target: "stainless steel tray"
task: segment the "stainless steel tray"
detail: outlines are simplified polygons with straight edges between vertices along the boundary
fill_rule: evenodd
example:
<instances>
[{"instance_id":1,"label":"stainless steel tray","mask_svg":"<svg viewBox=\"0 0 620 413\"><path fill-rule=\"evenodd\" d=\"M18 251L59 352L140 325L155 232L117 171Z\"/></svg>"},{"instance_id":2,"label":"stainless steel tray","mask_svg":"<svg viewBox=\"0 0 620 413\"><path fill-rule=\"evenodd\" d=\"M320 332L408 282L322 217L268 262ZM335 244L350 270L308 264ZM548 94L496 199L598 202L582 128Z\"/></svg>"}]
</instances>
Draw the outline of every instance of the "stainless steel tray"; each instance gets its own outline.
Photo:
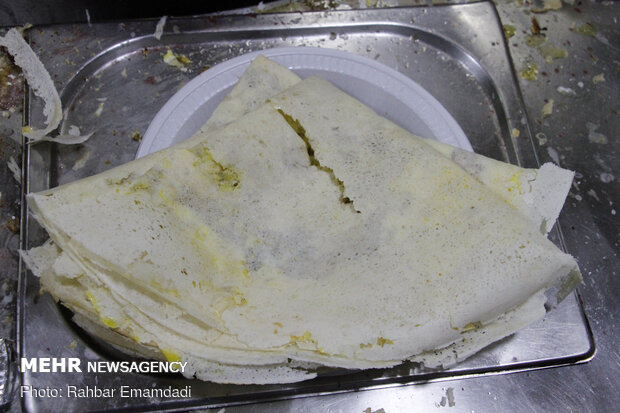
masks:
<instances>
[{"instance_id":1,"label":"stainless steel tray","mask_svg":"<svg viewBox=\"0 0 620 413\"><path fill-rule=\"evenodd\" d=\"M463 5L375 10L205 17L169 20L160 42L153 37L156 21L138 21L103 24L50 26L31 29L29 41L50 72L59 90L68 115L60 129L65 133L71 125L80 125L82 132L96 132L84 145L66 146L45 143L25 148L27 179L24 192L32 192L85 177L133 159L138 143L134 132L143 133L160 107L183 85L206 68L243 53L272 47L305 45L341 49L376 59L412 78L435 96L461 125L477 153L526 166L538 165L526 116L496 11L490 2ZM56 398L23 397L26 411L54 411L172 409L206 406L213 407L260 401L440 380L458 377L547 367L586 361L594 354L594 342L576 293L548 314L545 319L493 345L453 369L441 371L424 370L407 363L392 369L359 372L329 371L310 381L290 385L250 386L219 385L170 375L21 373L22 383L39 388L64 388L69 385L119 389L122 385L138 388L192 387L191 398L167 399L131 398L70 398L65 396ZM56 305L48 295L39 296L38 281L21 266L18 344L20 357L79 357L86 361L122 357L71 324L69 313ZM23 248L39 245L48 236L24 211L27 232L23 236ZM187 72L165 64L162 58L168 48L191 59ZM41 124L42 102L29 95L25 122L36 126ZM550 237L561 245L561 233L556 229ZM513 128L521 131L518 139L513 136Z\"/></svg>"}]
</instances>

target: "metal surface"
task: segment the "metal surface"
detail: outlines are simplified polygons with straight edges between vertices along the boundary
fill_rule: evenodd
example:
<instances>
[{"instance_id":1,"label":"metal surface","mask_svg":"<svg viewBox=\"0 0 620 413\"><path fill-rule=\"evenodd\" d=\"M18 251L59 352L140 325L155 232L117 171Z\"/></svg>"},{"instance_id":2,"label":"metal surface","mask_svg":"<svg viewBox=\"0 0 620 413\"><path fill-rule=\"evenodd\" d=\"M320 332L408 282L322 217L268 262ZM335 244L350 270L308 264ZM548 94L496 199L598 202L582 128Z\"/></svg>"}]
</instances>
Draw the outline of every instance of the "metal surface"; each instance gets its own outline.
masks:
<instances>
[{"instance_id":1,"label":"metal surface","mask_svg":"<svg viewBox=\"0 0 620 413\"><path fill-rule=\"evenodd\" d=\"M0 339L0 409L5 408L11 404L13 400L13 398L16 369L16 364L14 354L13 343L9 342L5 339Z\"/></svg>"},{"instance_id":2,"label":"metal surface","mask_svg":"<svg viewBox=\"0 0 620 413\"><path fill-rule=\"evenodd\" d=\"M376 37L386 41L373 46L387 46L391 57L377 58L412 77L439 98L468 133L477 151L502 159L521 160L527 165L533 165L535 155L547 159L557 156L563 166L577 170L581 177L572 193L573 201L568 204L561 219L568 251L577 256L585 276L585 285L581 288L586 310L592 322L599 353L590 364L517 374L484 376L441 382L419 383L412 386L383 388L366 392L337 394L235 408L240 411L251 411L268 409L299 410L361 411L369 407L373 410L383 408L387 411L427 411L431 406L448 407L454 403L457 410L565 411L569 409L599 411L610 410L617 402L618 375L617 332L614 319L618 283L615 274L618 263L618 222L613 211L618 198L618 187L614 177L618 176L617 147L612 131L618 130L617 102L618 90L617 68L618 52L612 45L618 44L617 33L604 30L613 25L614 14L610 10L618 11L617 6L601 4L596 15L589 14L589 19L597 24L600 32L592 39L572 31L567 33L548 30L548 37L558 44L570 36L572 59L559 61L549 64L547 75L542 74L547 64L539 62L541 68L538 82L521 81L532 122L534 145L529 141L527 128L521 122L524 113L515 114L508 110L508 121L502 123L504 115L496 110L501 105L512 109L511 99L518 101L518 96L493 96L493 89L502 90L498 78L476 69L476 61L498 62L505 58L493 43L499 43L501 49L501 36L489 32L488 12L469 15L457 7L417 9L420 14L412 23L440 36L440 44L453 43L461 31L463 48L439 47L432 36L413 38L407 50L431 62L411 61L403 58L402 32L398 32L399 42L379 33ZM114 73L122 78L107 77L105 71L141 54L127 56L126 49L120 47L111 52L115 55L90 66L96 70L84 72L83 64L95 54L118 43L119 38L125 38L133 32L136 38L142 33L153 33L153 22L119 26L94 26L85 33L77 28L64 27L72 34L62 38L61 26L51 30L55 47L43 43L38 51L51 70L65 71L65 76L55 78L60 89L64 88L63 99L68 106L85 87L67 85L67 77L76 72L94 77L81 80L95 92L102 90L105 82L95 83L98 75L107 81L120 83L126 89L148 76L124 84L121 67ZM30 154L32 164L52 167L32 170L31 182L40 184L75 179L82 173L91 173L128 160L127 155L138 145L129 138L134 128L121 135L118 130L115 139L109 139L110 131L114 137L114 118L100 120L99 130L108 130L107 139L102 135L86 145L98 142L111 153L110 159L93 151L91 157L96 165L69 172L83 149L63 150L53 154L52 158L36 158L49 150L41 146ZM301 38L269 39L280 45L295 41L305 44L337 47L374 57L372 44L369 49L365 43L371 36L350 35L350 26L359 26L364 13L358 12L350 21L342 20L343 13L297 14L268 17L277 19L274 24L289 29L315 24L319 29ZM96 107L85 109L82 115L71 115L65 127L83 117L95 120L87 125L95 125L111 107L126 127L131 119L136 131L145 131L149 116L142 117L144 112L155 113L159 97L163 101L175 91L166 89L169 77L153 78L146 83L160 84L160 97L149 91L136 97L130 106L118 101L105 102L101 118L92 117ZM212 64L226 57L227 53L239 53L253 49L265 39L265 34L253 41L236 48L229 44L216 44L226 39L227 23L237 32L233 42L245 41L244 25L238 20L213 21L207 19L202 21L174 22L183 30L209 29L214 33L209 40L217 45L202 54L208 55L193 62L194 75L202 64ZM530 16L506 7L501 17L522 29L510 42L517 69L521 68L525 59L540 60L536 49L527 49L523 42L529 25ZM558 16L539 18L547 28L560 26L567 30L571 21L582 22L581 12L567 11ZM46 345L38 348L45 354L47 346L63 354L84 351L81 342L75 349L67 350L72 339L67 335L64 342L45 337ZM463 95L453 92L438 96L438 91L447 86L437 79L445 79L455 73L458 86L465 86ZM556 108L551 117L542 118L539 114L545 99L555 98ZM192 72L184 73L163 70L180 85L192 76ZM557 94L557 86L573 87L581 99ZM153 66L162 65L161 56L165 50L158 52L154 49L159 43L147 38L150 53L155 51L159 58L152 61ZM395 28L403 16L401 12L390 11L388 19ZM192 40L184 44L185 49L205 41L199 34L192 34ZM282 37L281 29L266 26L253 34L269 32ZM607 73L606 82L595 84L591 79L598 73ZM58 311L49 302L41 307L43 313ZM427 84L418 79L431 73L436 82ZM79 409L92 408L91 400L80 400ZM570 337L563 336L555 350L563 350L563 342L570 343ZM512 127L521 130L520 138L510 139ZM448 15L437 18L435 10L452 10ZM479 43L481 54L471 52L472 43ZM49 407L66 410L68 405L60 403ZM467 80L458 78L458 73L471 73ZM471 61L461 52L464 48L470 51ZM54 165L45 163L55 158L62 160ZM372 387L374 377L362 379ZM479 112L479 105L487 119L478 118ZM105 31L117 29L116 38ZM86 350L87 357L98 357L95 353ZM65 381L77 381L77 377L64 377ZM222 401L242 401L237 396ZM353 379L354 387L358 387L361 379ZM267 397L282 395L267 391ZM42 40L33 35L35 46ZM312 391L334 390L319 387ZM409 377L410 372L401 373L401 377ZM607 144L602 137L591 132L602 134L607 140ZM334 27L323 27L326 21ZM82 131L89 131L82 122ZM160 73L154 68L148 73ZM560 328L553 331L560 333L565 330ZM35 336L45 332L36 330ZM497 29L497 22L490 25ZM294 394L305 391L293 390ZM497 138L489 139L495 133ZM30 233L36 237L42 234ZM403 21L403 25L413 24Z\"/></svg>"},{"instance_id":3,"label":"metal surface","mask_svg":"<svg viewBox=\"0 0 620 413\"><path fill-rule=\"evenodd\" d=\"M79 37L84 26L57 26L51 31L43 28L30 31L30 40L58 83L66 83L60 92L68 115L62 127L77 125L96 133L86 144L79 146L36 146L31 148L28 171L48 171L45 177L29 176L29 191L57 185L90 175L133 158L136 141L130 138L134 130L143 131L161 105L182 85L202 68L245 52L286 45L334 47L376 58L411 77L428 90L454 115L479 153L534 167L531 143L521 148L510 132L516 128L524 129L522 141L527 143L527 124L502 38L502 31L493 8L487 4L426 9L400 10L397 20L388 11L370 11L353 15L347 12L320 14L221 17L210 22L208 30L204 30L204 20L178 20L179 34L165 36L159 42L151 36L151 22L134 24L130 32L117 30L118 25L95 25L96 36ZM223 386L191 381L194 398L162 400L163 405L226 404L325 392L354 390L395 383L428 381L442 378L571 363L589 358L595 350L576 298L572 296L544 320L493 346L449 371L426 371L408 364L392 369L359 373L331 372L311 382L278 386ZM47 295L36 301L38 281L29 278L24 303L21 356L32 357L45 353L57 357L77 356L90 359L115 357L99 349L90 338L67 324ZM114 376L91 373L53 376L45 373L24 373L23 384L35 387L65 388L70 385L112 388L122 385L140 388L151 385L183 387L188 381L179 377ZM25 396L24 401L28 410L86 407L94 409L149 405L152 401L138 398L132 400L95 398L86 403L66 395L55 399ZM193 61L186 71L162 63L162 54L169 48ZM39 245L41 232L33 221L27 236L27 246ZM28 109L31 114L42 113L40 104L33 101ZM97 54L93 59L76 61L75 53L88 56L88 52ZM72 60L68 66L62 53L70 50ZM77 342L73 349L67 345L73 341Z\"/></svg>"}]
</instances>

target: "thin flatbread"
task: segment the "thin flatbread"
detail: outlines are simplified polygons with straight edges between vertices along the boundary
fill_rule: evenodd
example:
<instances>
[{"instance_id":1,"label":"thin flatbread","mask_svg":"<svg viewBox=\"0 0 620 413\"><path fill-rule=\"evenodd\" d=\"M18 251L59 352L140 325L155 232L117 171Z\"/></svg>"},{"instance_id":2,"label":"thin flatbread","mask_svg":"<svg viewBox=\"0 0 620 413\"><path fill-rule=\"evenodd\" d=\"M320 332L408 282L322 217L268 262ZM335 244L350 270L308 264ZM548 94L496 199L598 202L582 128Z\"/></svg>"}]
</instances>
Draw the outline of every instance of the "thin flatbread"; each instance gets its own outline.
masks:
<instances>
[{"instance_id":1,"label":"thin flatbread","mask_svg":"<svg viewBox=\"0 0 620 413\"><path fill-rule=\"evenodd\" d=\"M152 336L167 337L164 342L152 343L166 354L171 343L177 357L190 360L198 377L232 383L250 370L255 383L284 382L312 377L295 365L284 365L283 359L350 368L389 365L408 358L434 365L454 362L444 349L456 349L464 356L544 315L544 292L564 279L579 279L577 263L545 238L538 217L513 203L531 204L521 189L515 197L499 196L518 170L482 163L503 172L498 183L466 172L450 150L439 150L390 122L321 79L311 78L298 82L290 76L292 86L257 109L208 132L202 131L188 142L93 177L28 197L36 218L45 226L64 258L76 263L88 293L99 292L99 320L110 328L119 330L118 318L128 315L136 330L143 328ZM225 344L204 349L200 343L191 348L178 343L179 329L159 323L168 311L191 317L195 336L217 332ZM124 316L100 308L105 300L123 305ZM216 364L230 372L216 377L204 372ZM249 368L234 364L240 351L246 351ZM149 295L165 303L160 311L147 304ZM556 201L539 216L553 215L558 210ZM122 289L134 293L132 304L123 301ZM257 351L267 356L261 369ZM564 182L571 173L561 173Z\"/></svg>"}]
</instances>

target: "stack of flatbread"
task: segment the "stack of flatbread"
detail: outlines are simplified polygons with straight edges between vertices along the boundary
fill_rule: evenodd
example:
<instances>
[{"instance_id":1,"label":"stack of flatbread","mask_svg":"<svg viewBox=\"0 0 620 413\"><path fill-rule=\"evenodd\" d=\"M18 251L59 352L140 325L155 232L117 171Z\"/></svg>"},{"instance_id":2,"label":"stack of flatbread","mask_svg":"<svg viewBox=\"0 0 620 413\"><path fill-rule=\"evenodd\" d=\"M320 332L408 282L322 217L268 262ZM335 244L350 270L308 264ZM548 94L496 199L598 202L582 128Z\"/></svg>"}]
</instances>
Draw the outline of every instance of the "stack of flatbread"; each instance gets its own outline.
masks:
<instances>
[{"instance_id":1,"label":"stack of flatbread","mask_svg":"<svg viewBox=\"0 0 620 413\"><path fill-rule=\"evenodd\" d=\"M28 196L30 209L52 238L46 244L22 253L25 261L41 282L42 288L75 313L74 320L90 332L144 357L188 361L187 376L224 383L283 383L314 378L318 365L351 369L386 368L410 360L432 367L452 365L488 345L543 317L547 301L564 298L581 280L576 262L545 237L557 218L572 181L573 173L547 163L537 170L520 168L412 135L317 76L301 80L292 72L263 57L257 58L203 128L188 141L89 178Z\"/></svg>"}]
</instances>

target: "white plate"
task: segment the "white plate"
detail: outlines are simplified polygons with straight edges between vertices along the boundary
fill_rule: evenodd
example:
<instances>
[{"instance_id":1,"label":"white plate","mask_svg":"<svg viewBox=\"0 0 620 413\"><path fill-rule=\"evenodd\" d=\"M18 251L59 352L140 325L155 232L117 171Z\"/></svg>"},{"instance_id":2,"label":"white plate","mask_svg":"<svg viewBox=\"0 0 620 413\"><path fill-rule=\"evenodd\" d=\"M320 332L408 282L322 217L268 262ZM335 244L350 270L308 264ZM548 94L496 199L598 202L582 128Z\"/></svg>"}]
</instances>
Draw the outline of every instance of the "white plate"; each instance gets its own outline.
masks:
<instances>
[{"instance_id":1,"label":"white plate","mask_svg":"<svg viewBox=\"0 0 620 413\"><path fill-rule=\"evenodd\" d=\"M137 158L168 147L190 137L203 125L257 55L261 54L291 69L303 78L312 75L319 75L374 109L378 113L417 135L438 140L471 151L471 145L461 128L444 107L430 94L411 79L392 69L373 60L346 52L322 48L299 47L269 49L245 54L216 65L195 78L176 93L158 112L146 132L136 154Z\"/></svg>"}]
</instances>

